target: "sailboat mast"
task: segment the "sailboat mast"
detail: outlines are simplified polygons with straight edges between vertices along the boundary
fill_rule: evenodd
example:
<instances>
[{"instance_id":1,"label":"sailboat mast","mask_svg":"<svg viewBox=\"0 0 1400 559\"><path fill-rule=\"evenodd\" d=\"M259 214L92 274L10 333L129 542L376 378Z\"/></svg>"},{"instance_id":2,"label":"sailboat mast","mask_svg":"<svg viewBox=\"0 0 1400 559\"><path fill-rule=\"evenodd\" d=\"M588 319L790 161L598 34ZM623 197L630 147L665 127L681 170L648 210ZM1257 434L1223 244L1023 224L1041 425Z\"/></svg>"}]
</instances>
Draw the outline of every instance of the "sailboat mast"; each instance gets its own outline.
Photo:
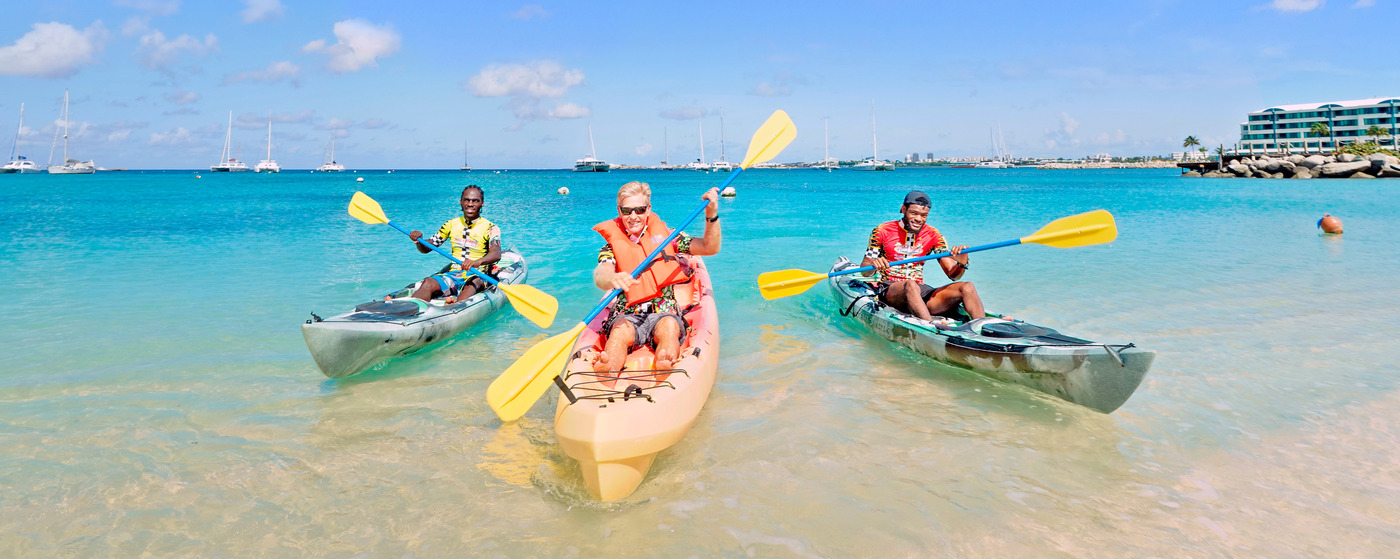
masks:
<instances>
[{"instance_id":1,"label":"sailboat mast","mask_svg":"<svg viewBox=\"0 0 1400 559\"><path fill-rule=\"evenodd\" d=\"M663 142L665 155L662 164L669 166L669 155L668 132L668 128L663 126Z\"/></svg>"},{"instance_id":2,"label":"sailboat mast","mask_svg":"<svg viewBox=\"0 0 1400 559\"><path fill-rule=\"evenodd\" d=\"M724 140L724 135L723 114L721 108L719 116L720 117L721 133L721 154L720 161L725 161Z\"/></svg>"},{"instance_id":3,"label":"sailboat mast","mask_svg":"<svg viewBox=\"0 0 1400 559\"><path fill-rule=\"evenodd\" d=\"M705 162L704 148L703 131L703 119L696 121L699 123L700 151L700 161L703 165Z\"/></svg>"},{"instance_id":4,"label":"sailboat mast","mask_svg":"<svg viewBox=\"0 0 1400 559\"><path fill-rule=\"evenodd\" d=\"M878 161L878 141L876 133L875 114L875 106L873 98L872 101L872 137L873 159Z\"/></svg>"},{"instance_id":5,"label":"sailboat mast","mask_svg":"<svg viewBox=\"0 0 1400 559\"><path fill-rule=\"evenodd\" d=\"M18 147L21 137L23 123L24 103L21 103L20 117L15 139L12 148L12 153L10 157L10 161L14 161L17 154Z\"/></svg>"},{"instance_id":6,"label":"sailboat mast","mask_svg":"<svg viewBox=\"0 0 1400 559\"><path fill-rule=\"evenodd\" d=\"M69 90L65 89L64 116L64 130L63 134L64 146L64 165L67 165L68 154L69 104Z\"/></svg>"},{"instance_id":7,"label":"sailboat mast","mask_svg":"<svg viewBox=\"0 0 1400 559\"><path fill-rule=\"evenodd\" d=\"M829 169L829 118L825 118L824 122L825 150L823 162L823 166L828 166L828 171Z\"/></svg>"},{"instance_id":8,"label":"sailboat mast","mask_svg":"<svg viewBox=\"0 0 1400 559\"><path fill-rule=\"evenodd\" d=\"M271 149L272 127L272 112L270 112L269 115L268 137L267 144L267 158L270 162L271 158Z\"/></svg>"},{"instance_id":9,"label":"sailboat mast","mask_svg":"<svg viewBox=\"0 0 1400 559\"><path fill-rule=\"evenodd\" d=\"M589 157L592 159L596 159L596 149L594 143L593 135L591 131L591 123L589 123L588 127L590 142L590 150Z\"/></svg>"},{"instance_id":10,"label":"sailboat mast","mask_svg":"<svg viewBox=\"0 0 1400 559\"><path fill-rule=\"evenodd\" d=\"M231 112L230 110L228 120L228 127L226 133L226 139L223 151L221 164L228 162L230 155L231 133Z\"/></svg>"}]
</instances>

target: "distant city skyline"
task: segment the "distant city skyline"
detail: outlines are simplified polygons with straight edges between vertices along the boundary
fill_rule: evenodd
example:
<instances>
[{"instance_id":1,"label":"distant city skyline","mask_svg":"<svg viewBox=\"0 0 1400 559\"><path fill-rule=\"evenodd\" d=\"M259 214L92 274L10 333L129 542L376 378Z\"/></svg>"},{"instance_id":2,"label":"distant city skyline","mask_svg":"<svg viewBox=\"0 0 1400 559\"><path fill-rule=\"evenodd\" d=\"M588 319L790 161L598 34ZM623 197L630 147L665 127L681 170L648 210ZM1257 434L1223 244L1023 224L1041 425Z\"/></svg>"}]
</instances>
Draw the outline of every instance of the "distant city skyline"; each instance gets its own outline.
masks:
<instances>
[{"instance_id":1,"label":"distant city skyline","mask_svg":"<svg viewBox=\"0 0 1400 559\"><path fill-rule=\"evenodd\" d=\"M779 161L818 161L824 156L823 119L829 119L831 157L849 161L870 156L873 99L881 158L895 160L916 152L932 158L991 157L989 131L1000 124L1008 150L1019 157L1080 157L1103 152L1123 156L1171 154L1189 134L1206 146L1234 145L1246 114L1269 106L1393 95L1400 91L1400 71L1343 30L1366 30L1400 15L1392 0L1281 0L1218 4L1152 1L1077 5L1071 10L1029 2L940 5L913 2L817 3L794 8L728 1L688 5L493 3L400 4L279 0L203 3L176 0L50 1L10 11L0 25L0 149L9 155L21 104L25 103L23 155L42 164L48 160L66 87L72 91L69 154L105 167L199 169L218 162L230 110L234 116L233 140L243 160L263 158L269 112L273 114L273 158L289 169L316 168L332 133L337 135L337 159L349 168L457 168L465 159L476 168L566 168L587 153L590 122L599 157L616 164L655 165L666 156L680 164L699 158L697 119L704 119L706 159L720 155L718 111L724 110L727 159L739 159L751 133L775 108L788 111L800 132Z\"/></svg>"}]
</instances>

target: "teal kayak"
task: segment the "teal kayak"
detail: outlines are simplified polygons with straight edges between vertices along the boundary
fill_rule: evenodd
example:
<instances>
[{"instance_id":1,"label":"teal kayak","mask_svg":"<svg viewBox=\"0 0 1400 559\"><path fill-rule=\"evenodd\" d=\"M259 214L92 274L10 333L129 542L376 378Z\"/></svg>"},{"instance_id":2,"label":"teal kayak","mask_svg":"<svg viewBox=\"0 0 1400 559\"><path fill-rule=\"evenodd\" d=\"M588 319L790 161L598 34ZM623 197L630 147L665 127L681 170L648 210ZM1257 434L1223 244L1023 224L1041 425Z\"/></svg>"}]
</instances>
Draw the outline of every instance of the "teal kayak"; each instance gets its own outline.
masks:
<instances>
[{"instance_id":1,"label":"teal kayak","mask_svg":"<svg viewBox=\"0 0 1400 559\"><path fill-rule=\"evenodd\" d=\"M323 319L314 314L301 327L308 348L319 369L329 378L341 378L358 373L387 359L409 354L450 339L470 328L506 305L507 299L501 290L491 286L467 299L449 305L441 298L426 302L410 297L421 281L388 295L393 298L386 302L381 298L358 305L351 311ZM528 270L522 256L514 250L505 250L493 276L502 284L524 283Z\"/></svg>"},{"instance_id":2,"label":"teal kayak","mask_svg":"<svg viewBox=\"0 0 1400 559\"><path fill-rule=\"evenodd\" d=\"M827 278L842 314L855 318L876 334L943 363L970 370L997 380L1021 385L1106 414L1118 409L1137 389L1154 360L1156 352L1127 344L1100 343L1065 335L1052 329L1020 321L989 317L972 320L936 319L931 322L898 311L880 302L870 283L852 275ZM830 270L836 272L857 266L842 256Z\"/></svg>"}]
</instances>

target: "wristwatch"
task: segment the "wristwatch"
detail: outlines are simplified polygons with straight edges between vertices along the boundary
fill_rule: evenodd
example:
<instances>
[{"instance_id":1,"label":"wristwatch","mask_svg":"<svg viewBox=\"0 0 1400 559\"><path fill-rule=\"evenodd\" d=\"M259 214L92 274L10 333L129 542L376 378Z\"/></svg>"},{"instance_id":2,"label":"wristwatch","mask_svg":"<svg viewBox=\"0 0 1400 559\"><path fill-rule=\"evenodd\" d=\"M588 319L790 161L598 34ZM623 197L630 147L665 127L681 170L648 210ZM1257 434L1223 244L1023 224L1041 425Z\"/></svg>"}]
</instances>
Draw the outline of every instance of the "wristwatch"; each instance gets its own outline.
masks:
<instances>
[{"instance_id":1,"label":"wristwatch","mask_svg":"<svg viewBox=\"0 0 1400 559\"><path fill-rule=\"evenodd\" d=\"M712 218L706 218L706 222L712 223L718 221L720 216L717 213L716 216Z\"/></svg>"}]
</instances>

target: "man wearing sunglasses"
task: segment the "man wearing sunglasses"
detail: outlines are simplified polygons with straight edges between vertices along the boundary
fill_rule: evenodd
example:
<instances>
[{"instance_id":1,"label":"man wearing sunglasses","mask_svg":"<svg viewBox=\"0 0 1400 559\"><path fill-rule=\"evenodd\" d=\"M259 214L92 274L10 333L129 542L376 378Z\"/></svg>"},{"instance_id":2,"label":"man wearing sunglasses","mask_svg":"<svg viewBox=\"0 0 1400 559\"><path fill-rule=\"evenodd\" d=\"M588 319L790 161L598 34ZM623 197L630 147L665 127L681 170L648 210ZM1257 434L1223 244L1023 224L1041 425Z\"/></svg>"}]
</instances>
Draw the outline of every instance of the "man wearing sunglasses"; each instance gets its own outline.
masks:
<instances>
[{"instance_id":1,"label":"man wearing sunglasses","mask_svg":"<svg viewBox=\"0 0 1400 559\"><path fill-rule=\"evenodd\" d=\"M484 202L484 192L478 185L468 185L462 190L459 201L462 215L444 223L435 235L425 241L439 247L450 239L452 255L465 263L468 269L474 267L483 273L488 273L492 267L501 257L501 232L498 226L480 215ZM443 272L424 279L412 296L421 300L428 301L437 296L444 296L448 305L466 299L484 289L484 281L457 264L453 263ZM419 252L425 254L432 251L424 243L422 231L414 230L409 234Z\"/></svg>"},{"instance_id":2,"label":"man wearing sunglasses","mask_svg":"<svg viewBox=\"0 0 1400 559\"><path fill-rule=\"evenodd\" d=\"M670 369L677 359L686 334L686 327L681 317L673 287L690 279L689 269L677 255L706 256L716 254L721 247L721 231L717 207L718 189L714 187L701 198L708 200L703 237L695 238L683 232L635 279L630 274L672 231L651 210L651 192L648 184L634 181L621 186L617 194L618 217L601 223L594 227L608 243L600 250L593 278L600 289L619 289L625 291L614 300L609 319L603 326L607 339L603 355L594 356L594 369L598 371L620 370L628 353L638 346L651 345L655 352L653 367L658 370Z\"/></svg>"}]
</instances>

